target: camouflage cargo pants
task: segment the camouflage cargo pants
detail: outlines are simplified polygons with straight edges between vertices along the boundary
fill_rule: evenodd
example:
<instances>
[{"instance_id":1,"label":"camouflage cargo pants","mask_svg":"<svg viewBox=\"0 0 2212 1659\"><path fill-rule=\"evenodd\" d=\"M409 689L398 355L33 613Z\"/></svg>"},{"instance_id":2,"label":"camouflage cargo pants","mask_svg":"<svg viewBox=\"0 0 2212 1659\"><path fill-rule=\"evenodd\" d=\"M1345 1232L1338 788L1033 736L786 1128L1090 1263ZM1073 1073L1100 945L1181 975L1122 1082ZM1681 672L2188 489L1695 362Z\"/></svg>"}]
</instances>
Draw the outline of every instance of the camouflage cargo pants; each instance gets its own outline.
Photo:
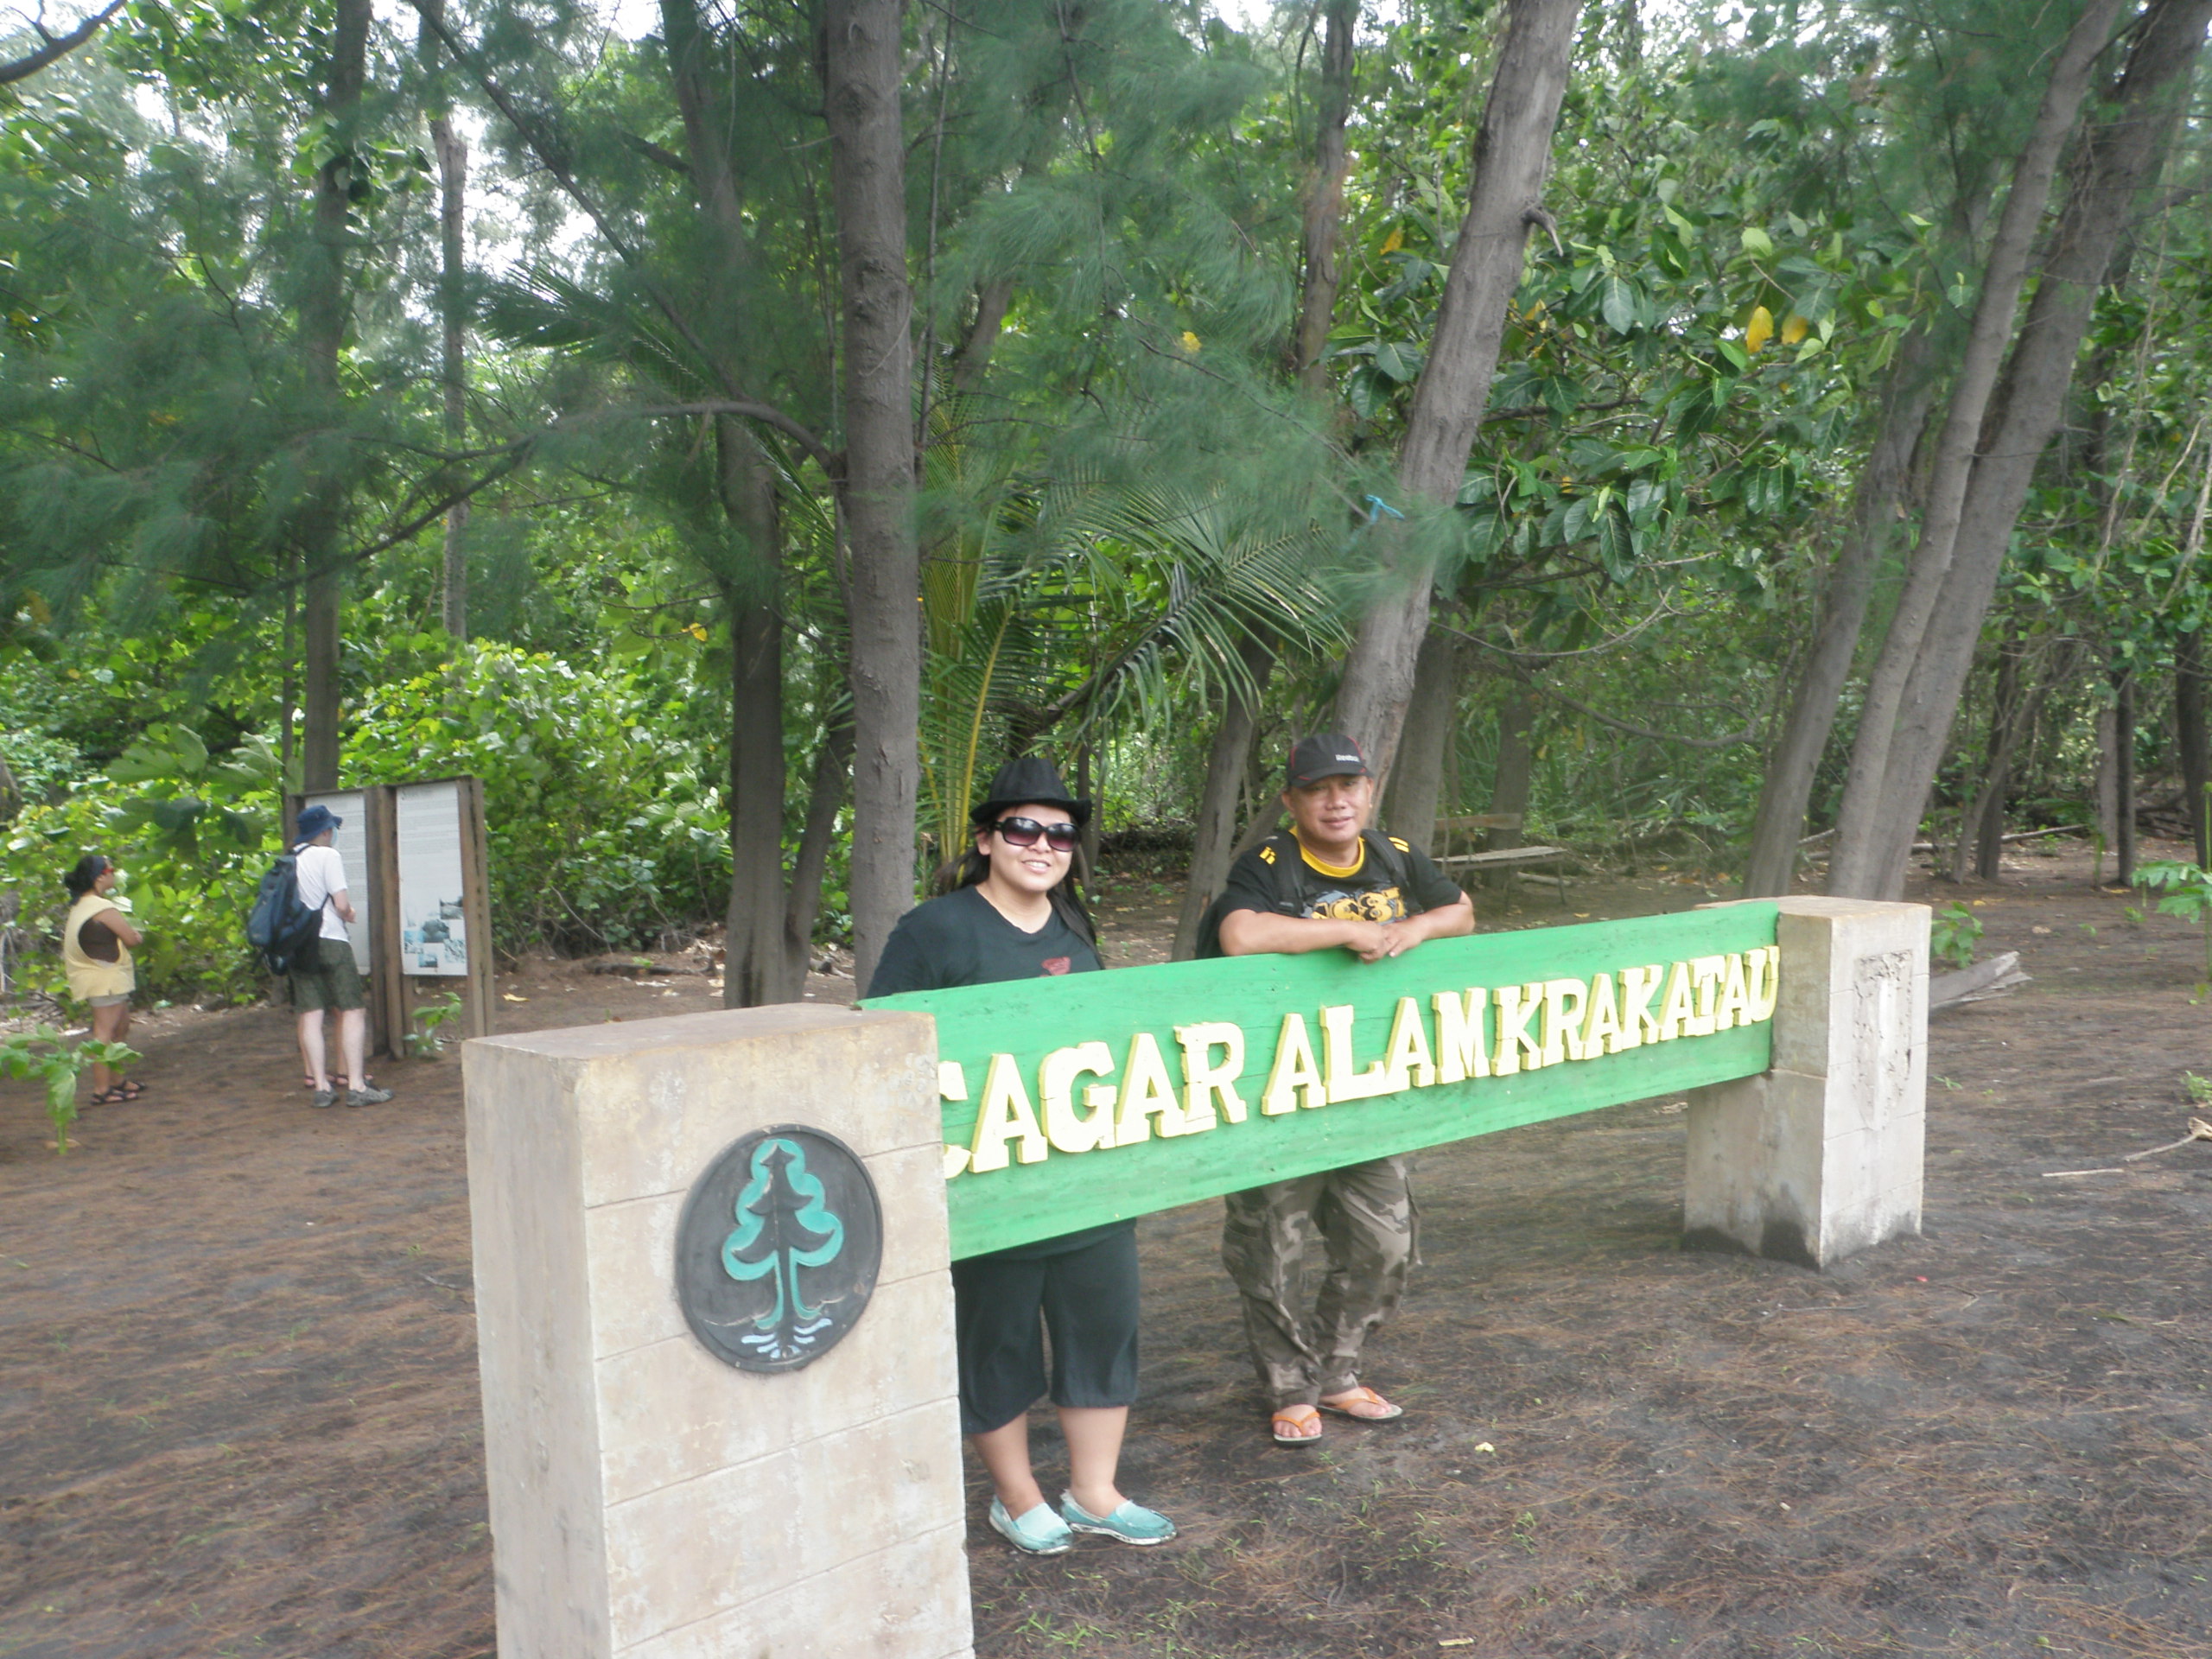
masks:
<instances>
[{"instance_id":1,"label":"camouflage cargo pants","mask_svg":"<svg viewBox=\"0 0 2212 1659\"><path fill-rule=\"evenodd\" d=\"M1404 1159L1386 1158L1229 1194L1223 1244L1223 1262L1242 1296L1248 1341L1271 1408L1313 1402L1357 1387L1357 1366L1363 1343L1398 1304L1414 1251L1415 1214ZM1311 1319L1305 1314L1304 1258L1308 1233L1320 1235L1328 1266Z\"/></svg>"}]
</instances>

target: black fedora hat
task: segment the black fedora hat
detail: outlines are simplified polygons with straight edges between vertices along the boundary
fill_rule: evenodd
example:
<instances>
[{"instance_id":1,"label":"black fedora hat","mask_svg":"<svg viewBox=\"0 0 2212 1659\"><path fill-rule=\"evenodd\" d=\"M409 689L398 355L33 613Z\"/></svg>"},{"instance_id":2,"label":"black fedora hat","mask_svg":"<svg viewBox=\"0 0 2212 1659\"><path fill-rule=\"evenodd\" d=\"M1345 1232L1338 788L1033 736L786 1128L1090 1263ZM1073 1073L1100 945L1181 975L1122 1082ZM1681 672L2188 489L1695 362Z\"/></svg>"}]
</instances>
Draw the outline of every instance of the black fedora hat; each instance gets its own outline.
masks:
<instances>
[{"instance_id":1,"label":"black fedora hat","mask_svg":"<svg viewBox=\"0 0 2212 1659\"><path fill-rule=\"evenodd\" d=\"M971 809L971 822L980 826L992 821L1007 807L1032 803L1064 807L1078 827L1087 823L1091 814L1091 804L1071 795L1052 765L1039 756L1025 755L1007 761L993 777L985 799Z\"/></svg>"}]
</instances>

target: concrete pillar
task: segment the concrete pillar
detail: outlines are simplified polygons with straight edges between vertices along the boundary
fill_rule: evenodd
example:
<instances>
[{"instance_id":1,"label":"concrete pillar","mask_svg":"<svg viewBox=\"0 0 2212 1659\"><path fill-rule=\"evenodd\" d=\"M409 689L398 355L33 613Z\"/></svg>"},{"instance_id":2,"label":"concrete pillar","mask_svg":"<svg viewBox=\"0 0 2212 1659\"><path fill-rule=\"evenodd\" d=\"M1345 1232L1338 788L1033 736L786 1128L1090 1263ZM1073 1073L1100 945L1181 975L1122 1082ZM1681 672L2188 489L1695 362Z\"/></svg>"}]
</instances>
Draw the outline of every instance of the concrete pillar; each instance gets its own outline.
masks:
<instances>
[{"instance_id":1,"label":"concrete pillar","mask_svg":"<svg viewBox=\"0 0 2212 1659\"><path fill-rule=\"evenodd\" d=\"M1779 899L1780 998L1774 1017L1772 1069L1762 1076L1700 1088L1689 1096L1685 1247L1736 1249L1819 1268L1889 1238L1919 1233L1924 1139L1929 915L1926 906L1808 896Z\"/></svg>"},{"instance_id":2,"label":"concrete pillar","mask_svg":"<svg viewBox=\"0 0 2212 1659\"><path fill-rule=\"evenodd\" d=\"M479 1039L465 1045L469 1176L499 1655L505 1659L810 1659L844 1655L944 1659L972 1653L933 1022L925 1015L787 1005ZM693 1183L741 1136L782 1124L805 1126L842 1141L872 1178L880 1209L882 1253L872 1298L849 1330L804 1368L764 1375L725 1363L690 1332L673 1288L678 1220Z\"/></svg>"}]
</instances>

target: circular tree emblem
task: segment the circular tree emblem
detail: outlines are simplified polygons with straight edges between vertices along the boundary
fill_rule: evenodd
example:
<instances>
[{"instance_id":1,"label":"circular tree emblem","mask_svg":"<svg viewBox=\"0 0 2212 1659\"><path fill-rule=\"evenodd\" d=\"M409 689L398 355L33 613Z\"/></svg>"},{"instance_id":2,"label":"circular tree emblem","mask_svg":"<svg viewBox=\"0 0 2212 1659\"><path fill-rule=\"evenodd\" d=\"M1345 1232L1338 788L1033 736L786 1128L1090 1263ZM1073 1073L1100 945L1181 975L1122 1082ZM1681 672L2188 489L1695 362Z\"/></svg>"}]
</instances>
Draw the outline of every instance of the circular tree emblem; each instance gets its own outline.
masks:
<instances>
[{"instance_id":1,"label":"circular tree emblem","mask_svg":"<svg viewBox=\"0 0 2212 1659\"><path fill-rule=\"evenodd\" d=\"M725 1148L695 1184L686 1200L677 1233L674 1277L679 1302L694 1335L717 1357L745 1370L772 1372L800 1369L827 1351L857 1321L873 1292L881 1258L881 1213L874 1185L863 1165L842 1142L818 1129L786 1125L755 1131Z\"/></svg>"}]
</instances>

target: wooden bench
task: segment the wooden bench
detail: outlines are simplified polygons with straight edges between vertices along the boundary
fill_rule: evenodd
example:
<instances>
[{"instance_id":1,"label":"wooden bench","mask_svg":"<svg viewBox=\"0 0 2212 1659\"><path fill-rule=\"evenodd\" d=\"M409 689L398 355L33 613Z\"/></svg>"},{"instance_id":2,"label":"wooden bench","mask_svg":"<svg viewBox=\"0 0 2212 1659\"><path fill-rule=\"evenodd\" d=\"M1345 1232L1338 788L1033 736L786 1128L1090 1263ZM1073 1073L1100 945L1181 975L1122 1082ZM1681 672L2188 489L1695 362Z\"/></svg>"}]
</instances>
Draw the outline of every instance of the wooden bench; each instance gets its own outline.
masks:
<instances>
[{"instance_id":1,"label":"wooden bench","mask_svg":"<svg viewBox=\"0 0 2212 1659\"><path fill-rule=\"evenodd\" d=\"M1440 868L1449 873L1464 870L1475 874L1503 874L1525 865L1553 863L1553 877L1562 906L1567 903L1563 864L1570 851L1564 848L1545 845L1506 846L1455 853L1451 849L1454 836L1517 837L1524 825L1522 814L1470 814L1440 817L1436 822L1432 855Z\"/></svg>"}]
</instances>

